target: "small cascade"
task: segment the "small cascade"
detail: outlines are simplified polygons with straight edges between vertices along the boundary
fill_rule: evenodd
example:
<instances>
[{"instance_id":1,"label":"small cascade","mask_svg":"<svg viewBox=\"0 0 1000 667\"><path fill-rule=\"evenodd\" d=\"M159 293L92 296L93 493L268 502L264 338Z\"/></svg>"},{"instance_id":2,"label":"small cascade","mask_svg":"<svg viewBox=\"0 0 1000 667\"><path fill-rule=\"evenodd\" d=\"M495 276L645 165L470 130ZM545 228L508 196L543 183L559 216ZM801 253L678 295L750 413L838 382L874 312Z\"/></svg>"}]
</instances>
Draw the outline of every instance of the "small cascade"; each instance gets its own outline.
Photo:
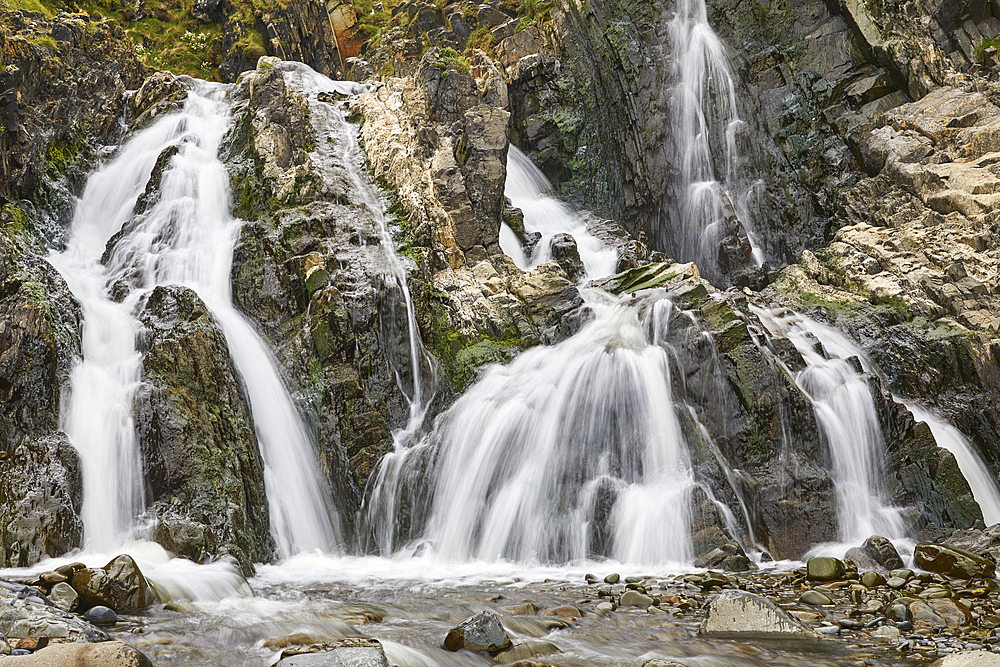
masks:
<instances>
[{"instance_id":1,"label":"small cascade","mask_svg":"<svg viewBox=\"0 0 1000 667\"><path fill-rule=\"evenodd\" d=\"M910 401L901 401L910 411L916 420L926 422L930 428L938 445L952 453L971 488L974 498L981 508L986 525L990 526L1000 522L1000 489L994 476L983 460L961 432L934 413Z\"/></svg>"},{"instance_id":2,"label":"small cascade","mask_svg":"<svg viewBox=\"0 0 1000 667\"><path fill-rule=\"evenodd\" d=\"M525 233L538 233L542 236L538 241L533 257L526 257L518 239L505 223L501 227L500 245L506 254L513 259L520 269L529 271L552 258L550 243L557 234L565 233L574 237L586 274L583 280L593 280L608 276L615 272L618 258L615 250L606 246L589 232L586 225L567 205L551 196L552 186L543 174L522 151L512 145L508 148L507 171L504 194L524 215Z\"/></svg>"},{"instance_id":3,"label":"small cascade","mask_svg":"<svg viewBox=\"0 0 1000 667\"><path fill-rule=\"evenodd\" d=\"M410 383L405 382L398 369L396 373L397 384L409 401L409 419L405 428L394 436L398 440L409 440L422 424L437 385L435 362L423 345L407 280L406 266L395 250L395 243L388 227L382 196L365 171L365 159L359 146L356 126L348 122L339 106L318 99L321 94L355 94L366 90L359 84L332 80L304 64L291 61L282 61L275 66L283 72L287 84L306 98L310 107L310 119L319 141L309 157L331 183L340 175L346 176L352 187L352 196L367 209L377 223L386 265L385 278L390 287L401 294L406 311Z\"/></svg>"},{"instance_id":4,"label":"small cascade","mask_svg":"<svg viewBox=\"0 0 1000 667\"><path fill-rule=\"evenodd\" d=\"M676 145L678 164L679 232L676 240L679 256L686 261L696 261L708 276L718 269L716 260L722 228L727 218L735 215L747 233L755 263L762 264L764 257L754 237L751 210L756 206L755 199L763 189L763 181L747 177L740 146L745 140L746 123L739 118L734 80L725 47L708 22L705 0L678 0L677 12L670 25L676 86L673 97L672 132Z\"/></svg>"},{"instance_id":5,"label":"small cascade","mask_svg":"<svg viewBox=\"0 0 1000 667\"><path fill-rule=\"evenodd\" d=\"M226 336L233 360L246 385L265 468L265 486L270 506L271 522L280 557L314 549L331 550L341 542L338 516L329 503L316 470L315 451L308 432L279 375L276 361L250 323L232 305L229 277L233 248L241 223L229 215L228 175L216 152L229 126L228 86L195 82L182 111L162 118L127 142L110 162L90 178L77 210L66 252L52 255L51 262L62 274L84 309L84 357L73 373L65 419L67 434L82 454L85 501L84 521L88 547L108 550L131 539L141 506L142 471L131 418L133 390L139 380L141 359L134 342L140 326L133 313L141 297L158 285L179 284L194 289L212 312ZM178 150L162 173L158 200L134 216L133 211L159 155L170 146ZM111 292L126 293L120 304L111 298Z\"/></svg>"},{"instance_id":6,"label":"small cascade","mask_svg":"<svg viewBox=\"0 0 1000 667\"><path fill-rule=\"evenodd\" d=\"M899 510L888 505L883 498L885 445L870 388L861 371L848 360L863 353L839 332L795 313L778 314L754 308L754 312L772 335L783 335L793 342L806 364L806 368L794 375L796 383L810 399L819 424L828 442L833 467L830 473L837 493L840 541L857 543L875 534L893 538L905 536Z\"/></svg>"},{"instance_id":7,"label":"small cascade","mask_svg":"<svg viewBox=\"0 0 1000 667\"><path fill-rule=\"evenodd\" d=\"M528 350L506 366L494 366L437 421L433 432L387 475L385 463L371 503L378 511L368 515L383 552L400 550L408 540L422 540L433 552L450 560L471 559L564 562L595 556L645 563L686 563L692 558L688 510L693 479L687 449L673 404L669 351L649 331L648 318L600 293L587 295L596 317L577 334L557 345ZM379 502L400 505L376 507Z\"/></svg>"}]
</instances>

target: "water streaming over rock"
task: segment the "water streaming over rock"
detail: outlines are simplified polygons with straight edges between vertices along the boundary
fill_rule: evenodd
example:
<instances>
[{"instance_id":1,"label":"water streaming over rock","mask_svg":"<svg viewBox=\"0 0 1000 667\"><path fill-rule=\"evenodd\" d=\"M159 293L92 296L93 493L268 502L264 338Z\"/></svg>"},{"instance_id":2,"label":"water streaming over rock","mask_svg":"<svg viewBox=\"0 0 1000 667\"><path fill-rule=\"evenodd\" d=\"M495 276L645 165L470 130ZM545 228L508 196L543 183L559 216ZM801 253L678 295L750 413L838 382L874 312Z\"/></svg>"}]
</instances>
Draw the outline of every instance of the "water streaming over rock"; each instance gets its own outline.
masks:
<instances>
[{"instance_id":1,"label":"water streaming over rock","mask_svg":"<svg viewBox=\"0 0 1000 667\"><path fill-rule=\"evenodd\" d=\"M538 232L541 236L537 243L535 252L532 257L526 257L515 235L505 223L501 228L500 245L522 270L530 270L552 258L551 242L556 235L563 233L571 235L576 241L581 260L585 268L585 279L592 280L605 277L614 273L617 262L617 254L615 250L606 246L587 230L586 225L566 204L551 196L552 186L541 171L516 147L512 145L508 148L507 171L504 194L524 215L524 227L527 234Z\"/></svg>"},{"instance_id":2,"label":"water streaming over rock","mask_svg":"<svg viewBox=\"0 0 1000 667\"><path fill-rule=\"evenodd\" d=\"M960 469L970 486L974 497L982 511L985 524L990 526L1000 522L1000 489L997 484L996 478L974 448L960 431L933 412L910 401L903 402L917 421L926 422L930 428L938 445L953 454Z\"/></svg>"},{"instance_id":3,"label":"water streaming over rock","mask_svg":"<svg viewBox=\"0 0 1000 667\"><path fill-rule=\"evenodd\" d=\"M405 307L407 358L395 362L397 384L409 401L410 411L408 424L395 438L406 440L421 426L437 385L435 362L423 345L407 280L406 266L395 250L395 242L389 229L382 195L365 171L366 164L358 143L356 126L348 122L340 106L318 99L323 94L345 95L363 92L365 88L358 84L332 80L300 62L282 61L276 66L283 71L287 84L304 96L309 103L312 125L318 140L310 158L323 174L327 182L335 181L342 173L352 186L351 197L367 209L377 224L386 265L384 275L390 288L401 295ZM406 379L398 367L403 363L409 366ZM336 142L329 137L338 137Z\"/></svg>"},{"instance_id":4,"label":"water streaming over rock","mask_svg":"<svg viewBox=\"0 0 1000 667\"><path fill-rule=\"evenodd\" d=\"M381 497L399 503L370 515L381 548L391 553L413 540L426 543L434 553L454 561L471 559L564 562L602 555L629 562L682 564L692 558L689 530L689 495L693 482L687 450L672 401L670 357L655 331L669 320L658 314L671 303L665 299L645 313L615 302L602 294L593 294L590 302L596 317L576 335L555 346L528 350L508 365L491 367L437 422L434 431L409 454L407 464L380 483L402 485L405 492Z\"/></svg>"},{"instance_id":5,"label":"water streaming over rock","mask_svg":"<svg viewBox=\"0 0 1000 667\"><path fill-rule=\"evenodd\" d=\"M772 335L783 335L793 342L806 364L806 368L795 375L796 383L811 399L817 419L826 437L832 462L831 474L837 493L840 541L858 543L873 534L893 538L905 536L899 511L885 501L885 445L870 388L863 374L858 357L859 349L841 333L808 318L791 312L780 314L753 309Z\"/></svg>"},{"instance_id":6,"label":"water streaming over rock","mask_svg":"<svg viewBox=\"0 0 1000 667\"><path fill-rule=\"evenodd\" d=\"M708 22L705 0L679 0L675 16L670 25L675 86L672 108L672 133L676 146L678 177L676 181L679 203L679 228L676 233L679 256L686 261L695 260L706 276L718 271L717 254L727 216L735 215L747 233L755 262L760 265L764 258L754 239L751 208L764 186L760 180L747 174L741 144L747 140L745 122L739 118L735 85L726 48Z\"/></svg>"},{"instance_id":7,"label":"water streaming over rock","mask_svg":"<svg viewBox=\"0 0 1000 667\"><path fill-rule=\"evenodd\" d=\"M74 371L65 418L67 433L82 455L85 484L85 527L89 548L108 549L131 539L141 507L142 476L132 420L132 396L139 377L140 356L134 344L139 327L134 311L142 295L158 285L177 284L192 288L206 304L224 331L232 358L245 383L263 459L272 530L282 558L304 550L335 548L341 542L339 518L318 477L314 448L308 431L281 380L275 359L252 326L232 305L229 276L234 243L241 223L231 217L227 173L216 152L229 126L228 87L195 82L181 112L164 117L126 143L109 163L91 177L79 205L66 251L51 258L83 306L85 337L83 359ZM158 196L137 206L158 156L171 146L177 149L163 170Z\"/></svg>"}]
</instances>

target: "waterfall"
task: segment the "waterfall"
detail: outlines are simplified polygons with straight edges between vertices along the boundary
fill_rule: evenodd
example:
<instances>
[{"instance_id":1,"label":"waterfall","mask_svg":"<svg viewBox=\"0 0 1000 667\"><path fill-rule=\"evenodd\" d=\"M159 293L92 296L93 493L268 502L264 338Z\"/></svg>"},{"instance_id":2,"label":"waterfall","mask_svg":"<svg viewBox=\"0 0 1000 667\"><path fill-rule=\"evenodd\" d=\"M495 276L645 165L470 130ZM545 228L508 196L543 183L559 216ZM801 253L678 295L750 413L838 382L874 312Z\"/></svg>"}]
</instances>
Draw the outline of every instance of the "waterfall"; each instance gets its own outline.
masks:
<instances>
[{"instance_id":1,"label":"waterfall","mask_svg":"<svg viewBox=\"0 0 1000 667\"><path fill-rule=\"evenodd\" d=\"M439 555L452 560L470 559L563 562L601 555L625 561L646 563L687 562L692 558L688 505L693 479L688 454L673 403L669 351L647 332L653 315L621 304L602 292L587 296L596 316L579 333L557 345L527 350L507 366L492 366L437 422L433 431L409 457L410 466L397 466L391 475L380 477L380 485L393 484L408 491L423 491L425 498L414 498L408 493L388 492L381 499L409 502L407 508L382 508L375 516L375 535L393 535L396 522L409 521L409 532L379 546L388 551L400 549L407 538L421 540ZM400 509L409 509L409 517L400 517Z\"/></svg>"},{"instance_id":2,"label":"waterfall","mask_svg":"<svg viewBox=\"0 0 1000 667\"><path fill-rule=\"evenodd\" d=\"M142 508L142 469L131 416L133 394L140 377L141 359L134 342L139 326L134 311L142 295L159 285L178 284L194 289L214 315L226 337L232 358L246 385L265 468L265 483L274 535L280 557L315 549L330 550L340 543L339 518L330 505L318 474L314 447L308 431L281 380L275 359L250 323L232 305L229 277L233 250L241 222L231 218L228 173L216 154L230 123L227 86L194 81L182 111L162 118L130 139L107 164L90 177L78 206L65 252L51 255L50 261L61 272L84 311L83 359L72 372L69 398L63 418L65 431L82 456L84 483L84 523L88 548L108 550L132 538L136 519ZM158 202L135 216L133 211L160 153L173 145L179 149L163 173ZM121 304L111 299L110 287L130 289Z\"/></svg>"},{"instance_id":3,"label":"waterfall","mask_svg":"<svg viewBox=\"0 0 1000 667\"><path fill-rule=\"evenodd\" d=\"M672 129L678 162L679 224L676 249L685 261L696 261L704 272L709 275L717 270L716 256L721 226L728 211L734 213L745 229L753 251L753 259L759 266L764 259L753 234L751 207L763 186L762 180L746 178L739 148L740 136L745 129L745 122L739 118L734 81L725 47L708 22L705 0L678 0L678 9L670 25L675 86L671 114Z\"/></svg>"},{"instance_id":4,"label":"waterfall","mask_svg":"<svg viewBox=\"0 0 1000 667\"><path fill-rule=\"evenodd\" d=\"M754 308L754 312L772 335L783 335L793 343L806 363L806 368L794 374L796 383L810 399L819 424L828 442L833 466L830 473L836 489L840 539L844 542L859 542L874 534L892 538L905 536L899 510L888 505L883 498L885 446L872 395L864 375L847 360L863 354L860 349L839 332L795 313L778 314ZM817 348L817 342L821 343L826 356Z\"/></svg>"},{"instance_id":5,"label":"waterfall","mask_svg":"<svg viewBox=\"0 0 1000 667\"><path fill-rule=\"evenodd\" d=\"M986 525L993 525L1000 522L1000 490L992 472L973 447L959 430L939 417L933 412L910 401L901 401L910 411L916 420L926 422L930 428L938 445L952 453L963 475L969 483L975 499L981 508Z\"/></svg>"},{"instance_id":6,"label":"waterfall","mask_svg":"<svg viewBox=\"0 0 1000 667\"><path fill-rule=\"evenodd\" d=\"M507 172L504 194L524 214L524 226L526 234L537 232L542 236L537 243L537 250L532 258L526 257L520 243L507 225L503 223L501 227L500 244L505 253L512 258L520 269L529 271L552 258L550 245L554 236L563 232L574 237L585 269L585 280L595 280L615 273L618 258L615 250L606 246L589 232L585 224L567 205L551 196L552 186L543 174L524 153L510 144L507 156Z\"/></svg>"}]
</instances>

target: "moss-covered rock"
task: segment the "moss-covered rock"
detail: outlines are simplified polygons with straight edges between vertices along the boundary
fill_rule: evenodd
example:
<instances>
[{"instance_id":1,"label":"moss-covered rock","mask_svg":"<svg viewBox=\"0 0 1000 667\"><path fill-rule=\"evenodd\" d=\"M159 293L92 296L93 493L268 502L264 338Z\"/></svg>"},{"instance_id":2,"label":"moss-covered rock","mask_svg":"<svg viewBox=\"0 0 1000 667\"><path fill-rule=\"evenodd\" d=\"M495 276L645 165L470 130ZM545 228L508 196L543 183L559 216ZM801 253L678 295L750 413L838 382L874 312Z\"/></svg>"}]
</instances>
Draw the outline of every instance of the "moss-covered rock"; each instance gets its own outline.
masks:
<instances>
[{"instance_id":1,"label":"moss-covered rock","mask_svg":"<svg viewBox=\"0 0 1000 667\"><path fill-rule=\"evenodd\" d=\"M264 491L263 466L248 403L222 333L211 314L193 291L180 287L157 287L140 302L138 315L145 328L142 334L143 367L142 382L134 398L136 428L142 455L149 517L154 521L153 536L167 548L196 561L228 554L237 559L245 571L252 570L252 563L268 561L273 553L267 502Z\"/></svg>"}]
</instances>

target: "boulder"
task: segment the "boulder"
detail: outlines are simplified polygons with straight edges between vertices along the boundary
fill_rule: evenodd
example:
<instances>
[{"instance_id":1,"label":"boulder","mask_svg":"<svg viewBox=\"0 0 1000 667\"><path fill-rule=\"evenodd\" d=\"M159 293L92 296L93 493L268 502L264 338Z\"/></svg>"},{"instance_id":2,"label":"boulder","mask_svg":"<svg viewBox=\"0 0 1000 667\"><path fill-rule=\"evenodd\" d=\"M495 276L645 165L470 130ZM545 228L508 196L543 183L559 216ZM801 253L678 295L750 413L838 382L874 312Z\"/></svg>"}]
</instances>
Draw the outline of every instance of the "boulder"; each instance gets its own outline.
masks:
<instances>
[{"instance_id":1,"label":"boulder","mask_svg":"<svg viewBox=\"0 0 1000 667\"><path fill-rule=\"evenodd\" d=\"M992 578L995 573L995 564L986 559L960 549L929 543L921 543L916 545L914 552L914 562L917 566L929 571L955 578Z\"/></svg>"},{"instance_id":2,"label":"boulder","mask_svg":"<svg viewBox=\"0 0 1000 667\"><path fill-rule=\"evenodd\" d=\"M129 555L120 555L111 561L103 568L88 568L75 572L71 580L72 587L80 596L80 608L87 609L100 605L106 606L115 611L131 611L145 608L154 601L153 593L134 560Z\"/></svg>"},{"instance_id":3,"label":"boulder","mask_svg":"<svg viewBox=\"0 0 1000 667\"><path fill-rule=\"evenodd\" d=\"M904 564L896 549L893 545L887 538L879 536L871 536L862 545L861 550L880 566L888 570L903 568Z\"/></svg>"},{"instance_id":4,"label":"boulder","mask_svg":"<svg viewBox=\"0 0 1000 667\"><path fill-rule=\"evenodd\" d=\"M845 572L845 568L843 562L838 559L830 557L812 557L807 562L807 575L809 579L817 581L831 581L841 578Z\"/></svg>"},{"instance_id":5,"label":"boulder","mask_svg":"<svg viewBox=\"0 0 1000 667\"><path fill-rule=\"evenodd\" d=\"M971 651L962 651L951 654L934 663L934 667L996 667L1000 662L1000 658L994 653L984 650L975 650Z\"/></svg>"},{"instance_id":6,"label":"boulder","mask_svg":"<svg viewBox=\"0 0 1000 667\"><path fill-rule=\"evenodd\" d=\"M509 649L513 644L499 620L492 612L483 611L467 619L456 627L450 630L444 641L444 648L452 652L464 649L475 652L482 652L493 654Z\"/></svg>"},{"instance_id":7,"label":"boulder","mask_svg":"<svg viewBox=\"0 0 1000 667\"><path fill-rule=\"evenodd\" d=\"M727 590L720 594L711 604L700 630L701 636L716 637L808 638L816 636L813 632L786 612L764 597L748 592L736 590Z\"/></svg>"},{"instance_id":8,"label":"boulder","mask_svg":"<svg viewBox=\"0 0 1000 667\"><path fill-rule=\"evenodd\" d=\"M100 643L68 643L50 644L29 655L0 657L0 666L5 667L152 667L152 662L139 650L119 641L108 641Z\"/></svg>"},{"instance_id":9,"label":"boulder","mask_svg":"<svg viewBox=\"0 0 1000 667\"><path fill-rule=\"evenodd\" d=\"M75 610L79 601L79 596L69 583L61 582L55 584L47 595L54 605L65 611L70 612Z\"/></svg>"},{"instance_id":10,"label":"boulder","mask_svg":"<svg viewBox=\"0 0 1000 667\"><path fill-rule=\"evenodd\" d=\"M908 607L909 617L913 622L924 621L933 626L964 626L972 622L973 618L970 609L961 602L947 598L936 598L938 599L920 600L911 602Z\"/></svg>"}]
</instances>

